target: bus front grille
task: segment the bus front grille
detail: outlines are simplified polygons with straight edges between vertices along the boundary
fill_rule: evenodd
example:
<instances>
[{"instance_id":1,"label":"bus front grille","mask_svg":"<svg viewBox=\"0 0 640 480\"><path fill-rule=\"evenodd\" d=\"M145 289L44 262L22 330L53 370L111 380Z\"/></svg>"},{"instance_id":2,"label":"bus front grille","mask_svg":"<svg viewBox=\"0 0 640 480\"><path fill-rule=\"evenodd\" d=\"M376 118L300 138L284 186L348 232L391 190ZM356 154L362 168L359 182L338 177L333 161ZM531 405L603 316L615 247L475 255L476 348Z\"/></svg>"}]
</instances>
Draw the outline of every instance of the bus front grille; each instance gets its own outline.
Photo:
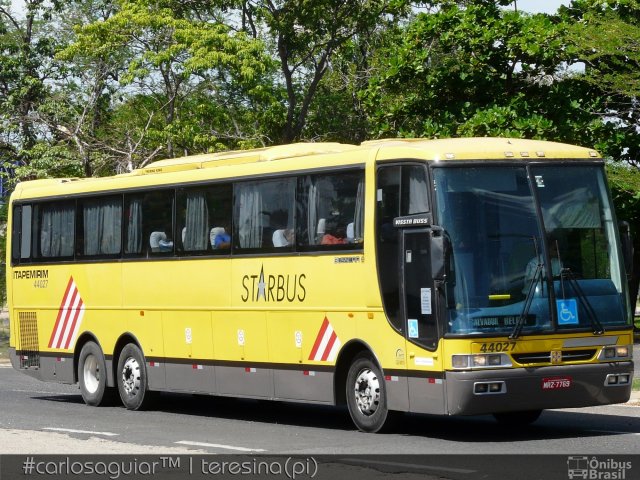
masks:
<instances>
[{"instance_id":1,"label":"bus front grille","mask_svg":"<svg viewBox=\"0 0 640 480\"><path fill-rule=\"evenodd\" d=\"M20 368L40 368L40 362L37 316L35 312L18 312L19 332L19 339L20 343L18 347L18 352L20 363Z\"/></svg>"},{"instance_id":2,"label":"bus front grille","mask_svg":"<svg viewBox=\"0 0 640 480\"><path fill-rule=\"evenodd\" d=\"M551 351L545 352L533 352L517 354L512 355L513 359L520 364L552 363L551 358ZM596 353L596 349L587 349L583 350L568 350L562 351L562 363L565 363L579 361L584 361L592 359Z\"/></svg>"}]
</instances>

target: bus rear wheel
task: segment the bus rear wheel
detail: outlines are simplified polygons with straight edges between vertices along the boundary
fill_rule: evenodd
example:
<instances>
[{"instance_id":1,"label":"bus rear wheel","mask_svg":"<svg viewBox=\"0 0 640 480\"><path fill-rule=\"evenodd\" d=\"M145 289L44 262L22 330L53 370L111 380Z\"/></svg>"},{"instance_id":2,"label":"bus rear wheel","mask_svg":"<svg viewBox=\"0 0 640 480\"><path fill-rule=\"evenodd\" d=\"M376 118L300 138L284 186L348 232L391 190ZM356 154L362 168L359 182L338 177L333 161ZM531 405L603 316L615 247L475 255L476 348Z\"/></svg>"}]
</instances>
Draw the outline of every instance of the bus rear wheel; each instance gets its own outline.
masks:
<instances>
[{"instance_id":1,"label":"bus rear wheel","mask_svg":"<svg viewBox=\"0 0 640 480\"><path fill-rule=\"evenodd\" d=\"M89 341L82 347L78 361L78 368L77 375L82 397L86 404L92 406L101 406L109 403L115 398L115 389L106 386L106 376L107 372L105 359L101 349L94 341Z\"/></svg>"},{"instance_id":2,"label":"bus rear wheel","mask_svg":"<svg viewBox=\"0 0 640 480\"><path fill-rule=\"evenodd\" d=\"M525 411L503 412L493 414L494 418L502 425L510 427L522 427L531 424L537 420L541 414L543 410L527 410Z\"/></svg>"},{"instance_id":3,"label":"bus rear wheel","mask_svg":"<svg viewBox=\"0 0 640 480\"><path fill-rule=\"evenodd\" d=\"M152 401L153 393L148 391L148 380L144 358L143 354L137 345L130 343L123 348L118 360L117 381L120 397L125 407L130 410L141 410L147 408Z\"/></svg>"},{"instance_id":4,"label":"bus rear wheel","mask_svg":"<svg viewBox=\"0 0 640 480\"><path fill-rule=\"evenodd\" d=\"M381 371L370 354L362 353L355 358L348 371L346 383L346 397L349 412L352 420L360 431L374 433L380 431L387 423L390 413L387 407L387 400L385 383Z\"/></svg>"}]
</instances>

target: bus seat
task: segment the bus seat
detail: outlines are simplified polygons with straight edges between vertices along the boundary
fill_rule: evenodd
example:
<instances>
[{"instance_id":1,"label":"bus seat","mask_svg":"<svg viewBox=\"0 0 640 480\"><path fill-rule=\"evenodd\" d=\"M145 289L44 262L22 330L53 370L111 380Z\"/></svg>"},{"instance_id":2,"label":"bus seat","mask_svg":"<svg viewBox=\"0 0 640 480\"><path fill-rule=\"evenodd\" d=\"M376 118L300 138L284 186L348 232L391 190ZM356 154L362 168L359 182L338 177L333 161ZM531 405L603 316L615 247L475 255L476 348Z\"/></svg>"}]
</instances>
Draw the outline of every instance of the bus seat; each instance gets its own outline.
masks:
<instances>
[{"instance_id":1,"label":"bus seat","mask_svg":"<svg viewBox=\"0 0 640 480\"><path fill-rule=\"evenodd\" d=\"M275 230L272 236L272 240L274 248L275 247L285 247L289 245L288 241L286 239L285 234L285 230L283 229L278 229L276 230Z\"/></svg>"},{"instance_id":2,"label":"bus seat","mask_svg":"<svg viewBox=\"0 0 640 480\"><path fill-rule=\"evenodd\" d=\"M152 252L160 252L160 241L166 241L167 237L165 233L161 231L155 231L150 234L149 243Z\"/></svg>"},{"instance_id":3,"label":"bus seat","mask_svg":"<svg viewBox=\"0 0 640 480\"><path fill-rule=\"evenodd\" d=\"M212 227L210 231L210 241L211 247L215 247L215 239L217 235L220 235L225 233L225 228L223 227Z\"/></svg>"},{"instance_id":4,"label":"bus seat","mask_svg":"<svg viewBox=\"0 0 640 480\"><path fill-rule=\"evenodd\" d=\"M354 243L355 238L354 229L354 222L352 222L347 225L346 231L347 243Z\"/></svg>"},{"instance_id":5,"label":"bus seat","mask_svg":"<svg viewBox=\"0 0 640 480\"><path fill-rule=\"evenodd\" d=\"M316 244L320 244L325 233L326 227L326 219L321 217L318 221L317 229L316 234Z\"/></svg>"}]
</instances>

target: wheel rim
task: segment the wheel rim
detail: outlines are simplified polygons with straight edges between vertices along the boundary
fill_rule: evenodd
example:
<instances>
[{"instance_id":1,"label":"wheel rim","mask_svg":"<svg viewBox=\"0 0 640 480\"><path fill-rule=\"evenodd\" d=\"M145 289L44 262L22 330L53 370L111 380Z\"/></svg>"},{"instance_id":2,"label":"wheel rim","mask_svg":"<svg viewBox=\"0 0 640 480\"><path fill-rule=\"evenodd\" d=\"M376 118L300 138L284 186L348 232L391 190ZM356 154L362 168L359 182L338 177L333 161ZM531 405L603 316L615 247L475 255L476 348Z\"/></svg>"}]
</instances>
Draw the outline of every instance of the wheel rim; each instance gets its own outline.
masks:
<instances>
[{"instance_id":1,"label":"wheel rim","mask_svg":"<svg viewBox=\"0 0 640 480\"><path fill-rule=\"evenodd\" d=\"M376 374L371 369L367 368L360 371L355 382L354 389L356 404L360 412L366 416L371 416L377 411L380 401L380 383Z\"/></svg>"},{"instance_id":2,"label":"wheel rim","mask_svg":"<svg viewBox=\"0 0 640 480\"><path fill-rule=\"evenodd\" d=\"M122 382L124 390L128 396L135 396L140 389L141 375L140 370L140 366L136 359L130 356L125 362L122 371Z\"/></svg>"},{"instance_id":3,"label":"wheel rim","mask_svg":"<svg viewBox=\"0 0 640 480\"><path fill-rule=\"evenodd\" d=\"M96 392L99 388L100 376L100 370L97 359L94 355L88 355L84 361L83 372L83 379L84 385L87 391L92 394Z\"/></svg>"}]
</instances>

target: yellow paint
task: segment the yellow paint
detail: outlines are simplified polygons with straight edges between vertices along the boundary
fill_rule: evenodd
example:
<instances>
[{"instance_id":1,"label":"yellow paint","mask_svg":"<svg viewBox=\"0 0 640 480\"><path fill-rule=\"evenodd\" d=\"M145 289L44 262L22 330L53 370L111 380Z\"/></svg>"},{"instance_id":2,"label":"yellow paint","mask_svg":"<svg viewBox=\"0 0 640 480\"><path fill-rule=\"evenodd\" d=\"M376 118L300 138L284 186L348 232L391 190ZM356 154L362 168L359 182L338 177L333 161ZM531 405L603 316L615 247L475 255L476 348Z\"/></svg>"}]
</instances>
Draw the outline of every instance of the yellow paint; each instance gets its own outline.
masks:
<instances>
[{"instance_id":1,"label":"yellow paint","mask_svg":"<svg viewBox=\"0 0 640 480\"><path fill-rule=\"evenodd\" d=\"M366 166L364 250L357 253L324 252L311 255L248 256L66 264L48 264L7 268L7 287L11 321L11 345L15 346L19 331L16 319L18 311L37 312L40 352L52 352L48 344L68 280L73 275L86 308L79 334L90 332L98 339L105 354L112 355L118 338L125 333L135 335L147 356L183 359L205 359L286 364L333 365L336 360L323 361L310 358L324 320L328 320L342 346L353 340L359 340L370 347L383 368L441 371L451 368L451 354L478 352L479 342L467 339L441 339L433 353L409 342L391 327L384 314L377 280L374 224L376 163L409 158L428 161L504 160L506 151L530 152L531 158L544 151L544 159L589 158L589 150L565 145L514 139L460 139L456 140L393 140L368 142L360 146L333 144L303 144L164 160L128 174L106 178L31 181L19 184L10 200L39 199L57 196L219 180L331 167ZM518 339L515 352L549 349L570 334L551 337ZM29 279L13 280L14 271L47 269L47 287L37 289ZM262 270L267 278L266 290L261 294L256 281ZM345 256L358 257L358 263L336 263L336 259ZM631 344L630 335L619 334L619 344ZM11 265L11 235L7 241L7 265ZM272 278L285 278L285 286L270 282ZM490 295L491 300L509 299L509 295ZM416 365L416 359L420 359L432 365ZM74 352L73 346L63 353Z\"/></svg>"}]
</instances>

